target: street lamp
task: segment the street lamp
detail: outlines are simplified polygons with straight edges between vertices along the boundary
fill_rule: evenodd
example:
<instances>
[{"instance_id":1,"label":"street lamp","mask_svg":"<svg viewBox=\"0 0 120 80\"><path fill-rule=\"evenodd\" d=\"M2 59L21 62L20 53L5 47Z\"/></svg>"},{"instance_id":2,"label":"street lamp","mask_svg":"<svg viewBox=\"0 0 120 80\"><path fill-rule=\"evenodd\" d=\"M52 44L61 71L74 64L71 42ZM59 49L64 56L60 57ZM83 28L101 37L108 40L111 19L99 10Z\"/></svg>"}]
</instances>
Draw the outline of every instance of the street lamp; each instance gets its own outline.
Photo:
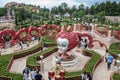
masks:
<instances>
[{"instance_id":1,"label":"street lamp","mask_svg":"<svg viewBox=\"0 0 120 80\"><path fill-rule=\"evenodd\" d=\"M40 65L40 69L44 74L44 66L43 57L45 56L41 55L40 57L41 61Z\"/></svg>"}]
</instances>

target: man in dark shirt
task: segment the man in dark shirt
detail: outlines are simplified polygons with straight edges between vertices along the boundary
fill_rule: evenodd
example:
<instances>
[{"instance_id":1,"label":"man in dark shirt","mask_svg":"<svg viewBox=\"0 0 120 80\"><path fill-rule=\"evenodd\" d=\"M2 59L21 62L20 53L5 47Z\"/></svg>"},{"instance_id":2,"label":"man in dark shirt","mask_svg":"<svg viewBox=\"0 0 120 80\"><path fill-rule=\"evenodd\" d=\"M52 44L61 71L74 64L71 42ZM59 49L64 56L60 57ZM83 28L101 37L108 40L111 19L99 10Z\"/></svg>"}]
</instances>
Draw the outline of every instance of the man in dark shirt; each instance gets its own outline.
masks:
<instances>
[{"instance_id":1,"label":"man in dark shirt","mask_svg":"<svg viewBox=\"0 0 120 80\"><path fill-rule=\"evenodd\" d=\"M42 80L42 75L38 73L40 72L38 71L37 70L37 75L35 76L35 80Z\"/></svg>"}]
</instances>

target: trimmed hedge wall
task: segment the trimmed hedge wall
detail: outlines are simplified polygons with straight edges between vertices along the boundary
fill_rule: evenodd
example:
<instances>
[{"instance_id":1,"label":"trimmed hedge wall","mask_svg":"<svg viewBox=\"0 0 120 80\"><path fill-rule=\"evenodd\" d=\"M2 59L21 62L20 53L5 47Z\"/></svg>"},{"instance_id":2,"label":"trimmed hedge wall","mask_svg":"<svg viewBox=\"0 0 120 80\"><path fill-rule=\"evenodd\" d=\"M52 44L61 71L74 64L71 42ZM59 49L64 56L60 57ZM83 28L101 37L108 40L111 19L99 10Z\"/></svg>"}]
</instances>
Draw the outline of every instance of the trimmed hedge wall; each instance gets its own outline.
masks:
<instances>
[{"instance_id":1,"label":"trimmed hedge wall","mask_svg":"<svg viewBox=\"0 0 120 80\"><path fill-rule=\"evenodd\" d=\"M120 74L115 74L111 77L113 77L113 80L120 80Z\"/></svg>"},{"instance_id":2,"label":"trimmed hedge wall","mask_svg":"<svg viewBox=\"0 0 120 80\"><path fill-rule=\"evenodd\" d=\"M9 62L11 59L13 55L14 57L14 59L20 58L34 53L40 50L39 48L40 46L39 47L40 44L39 42L39 44L31 48L26 50L23 50L19 52L13 53L6 55L0 56L0 77L1 75L0 79L6 80L8 76L8 79L12 78L10 79L15 80L19 80L17 79L22 80L23 80L22 75L20 74L13 73L9 73L7 70L8 64L11 62ZM51 46L56 45L51 43L55 42L56 41L49 40L45 40L44 36L43 38L43 42L44 42L49 45L46 46ZM50 44L48 44L49 42Z\"/></svg>"},{"instance_id":3,"label":"trimmed hedge wall","mask_svg":"<svg viewBox=\"0 0 120 80\"><path fill-rule=\"evenodd\" d=\"M40 52L38 52L35 54L29 57L28 57L28 59L27 59L27 64L30 68L33 68L33 67L38 67L38 69L40 69L40 64L35 61L39 61L40 60L40 55L43 55L45 59L47 57L58 50L57 49L56 46L50 47L45 50ZM39 67L38 67L39 66Z\"/></svg>"},{"instance_id":4,"label":"trimmed hedge wall","mask_svg":"<svg viewBox=\"0 0 120 80\"><path fill-rule=\"evenodd\" d=\"M12 78L12 80L19 80L17 79L22 80L23 80L22 75L20 74L10 73L6 71L8 65L10 60L13 55L11 54L7 55L0 56L0 76L4 76Z\"/></svg>"},{"instance_id":5,"label":"trimmed hedge wall","mask_svg":"<svg viewBox=\"0 0 120 80\"><path fill-rule=\"evenodd\" d=\"M109 50L109 51L114 58L116 59L118 56L119 53L120 55L120 49L117 49L120 44L120 42L116 42L118 43L114 43L110 45Z\"/></svg>"}]
</instances>

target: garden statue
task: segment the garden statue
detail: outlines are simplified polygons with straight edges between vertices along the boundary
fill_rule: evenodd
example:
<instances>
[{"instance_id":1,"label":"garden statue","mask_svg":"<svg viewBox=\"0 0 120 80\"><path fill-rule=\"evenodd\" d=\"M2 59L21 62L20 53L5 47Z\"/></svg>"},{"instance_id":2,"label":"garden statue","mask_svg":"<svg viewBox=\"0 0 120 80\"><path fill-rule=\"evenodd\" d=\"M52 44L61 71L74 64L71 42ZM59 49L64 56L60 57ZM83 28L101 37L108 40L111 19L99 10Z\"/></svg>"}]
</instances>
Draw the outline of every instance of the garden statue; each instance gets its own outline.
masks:
<instances>
[{"instance_id":1,"label":"garden statue","mask_svg":"<svg viewBox=\"0 0 120 80\"><path fill-rule=\"evenodd\" d=\"M73 33L72 30L73 27L67 26L65 26L63 32L61 32L57 33L56 38L57 43L58 47L58 53L61 58L66 59L70 59L72 56L72 52L70 50L76 47L78 44L79 39L76 33Z\"/></svg>"}]
</instances>

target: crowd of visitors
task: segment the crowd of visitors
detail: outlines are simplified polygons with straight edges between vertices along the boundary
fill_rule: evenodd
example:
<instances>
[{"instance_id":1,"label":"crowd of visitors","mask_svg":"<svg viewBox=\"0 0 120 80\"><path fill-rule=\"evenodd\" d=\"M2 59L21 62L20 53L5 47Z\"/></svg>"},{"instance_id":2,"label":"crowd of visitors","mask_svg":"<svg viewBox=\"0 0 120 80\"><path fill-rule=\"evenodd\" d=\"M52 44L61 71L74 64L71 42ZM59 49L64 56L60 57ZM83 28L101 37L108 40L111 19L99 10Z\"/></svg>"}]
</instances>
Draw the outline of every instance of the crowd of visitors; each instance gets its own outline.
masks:
<instances>
[{"instance_id":1,"label":"crowd of visitors","mask_svg":"<svg viewBox=\"0 0 120 80\"><path fill-rule=\"evenodd\" d=\"M27 65L23 71L23 80L44 80L42 75L40 74L38 70L34 68L31 70L30 69Z\"/></svg>"}]
</instances>

